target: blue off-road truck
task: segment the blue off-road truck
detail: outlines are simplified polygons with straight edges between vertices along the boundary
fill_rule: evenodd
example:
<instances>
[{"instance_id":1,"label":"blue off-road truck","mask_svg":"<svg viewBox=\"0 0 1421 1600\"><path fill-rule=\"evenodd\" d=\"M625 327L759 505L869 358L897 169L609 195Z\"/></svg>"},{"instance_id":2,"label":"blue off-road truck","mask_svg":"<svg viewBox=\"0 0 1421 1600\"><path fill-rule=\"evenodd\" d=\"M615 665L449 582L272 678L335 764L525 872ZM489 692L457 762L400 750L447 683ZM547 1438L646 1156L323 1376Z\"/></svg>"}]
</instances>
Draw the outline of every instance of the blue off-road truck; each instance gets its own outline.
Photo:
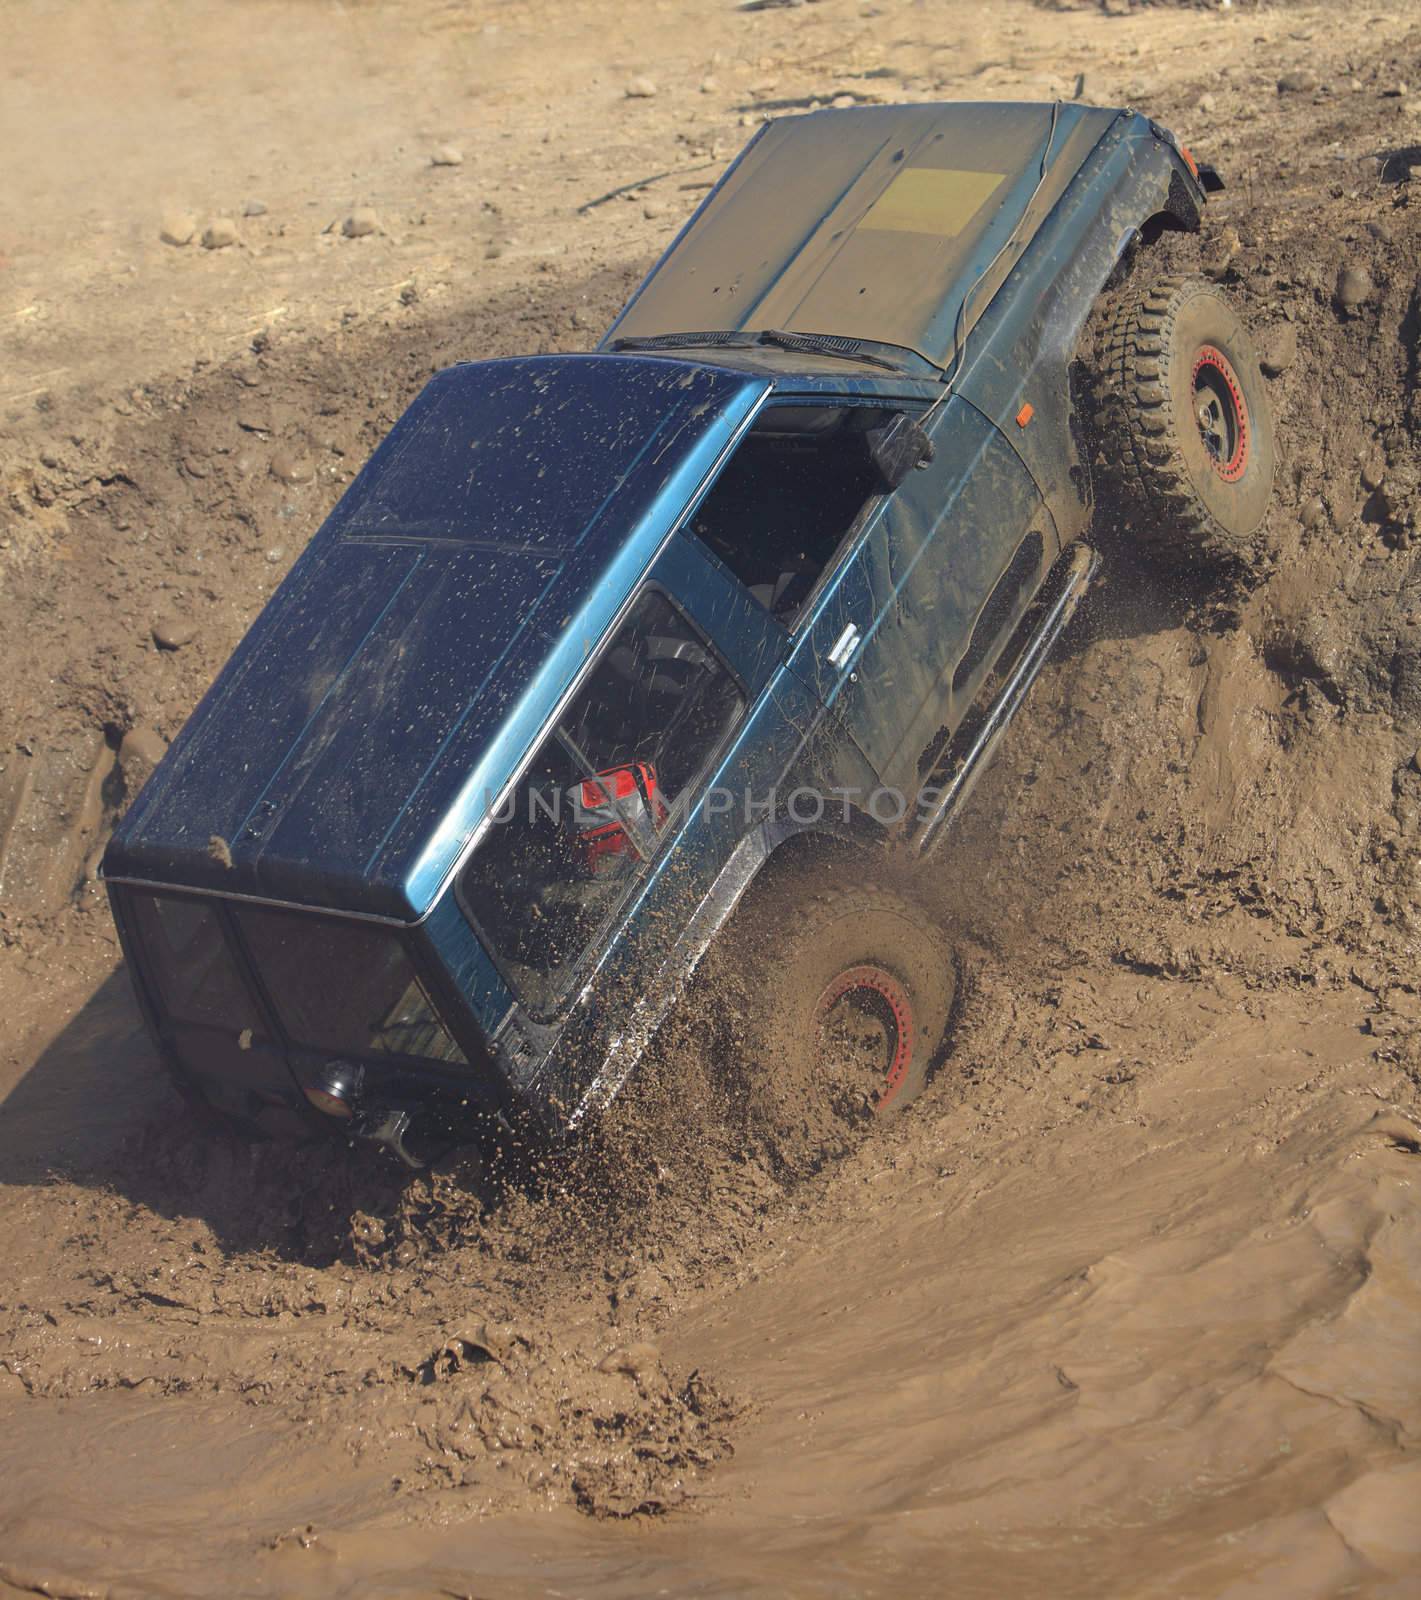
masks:
<instances>
[{"instance_id":1,"label":"blue off-road truck","mask_svg":"<svg viewBox=\"0 0 1421 1600\"><path fill-rule=\"evenodd\" d=\"M1196 230L1215 175L1143 115L1071 104L952 104L829 111L767 124L718 183L593 352L459 364L431 380L344 495L213 684L112 838L103 869L135 987L158 1047L181 1083L236 1120L271 1131L319 1124L384 1143L409 1162L503 1126L558 1138L584 1125L620 1091L711 947L732 982L737 1093L791 1121L815 1106L863 1116L907 1103L947 1045L958 971L951 936L882 877L880 847L924 853L936 845L1092 577L1096 504L1160 558L1202 567L1245 560L1272 493L1272 433L1249 336L1212 283L1151 275L1148 249L1164 230Z\"/></svg>"}]
</instances>

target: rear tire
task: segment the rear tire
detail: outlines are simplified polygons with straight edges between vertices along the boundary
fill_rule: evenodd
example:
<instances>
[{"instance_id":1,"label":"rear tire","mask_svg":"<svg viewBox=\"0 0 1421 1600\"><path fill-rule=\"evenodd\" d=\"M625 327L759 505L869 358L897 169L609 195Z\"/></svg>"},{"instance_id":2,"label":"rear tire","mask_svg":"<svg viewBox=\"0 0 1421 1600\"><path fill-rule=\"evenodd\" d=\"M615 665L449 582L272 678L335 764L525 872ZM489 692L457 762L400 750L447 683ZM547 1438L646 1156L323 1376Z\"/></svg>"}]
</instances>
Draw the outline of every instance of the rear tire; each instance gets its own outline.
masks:
<instances>
[{"instance_id":1,"label":"rear tire","mask_svg":"<svg viewBox=\"0 0 1421 1600\"><path fill-rule=\"evenodd\" d=\"M949 1035L959 986L958 959L940 928L924 911L892 890L861 882L845 882L842 871L823 870L785 876L740 909L718 960L719 989L729 1024L732 1092L780 1165L796 1172L811 1171L879 1118L896 1115L922 1091Z\"/></svg>"},{"instance_id":2,"label":"rear tire","mask_svg":"<svg viewBox=\"0 0 1421 1600\"><path fill-rule=\"evenodd\" d=\"M1171 567L1242 571L1255 563L1257 540L1271 501L1275 468L1274 426L1252 342L1240 318L1215 284L1187 277L1166 277L1127 293L1107 324L1095 364L1093 418L1101 466L1100 507L1128 539Z\"/></svg>"}]
</instances>

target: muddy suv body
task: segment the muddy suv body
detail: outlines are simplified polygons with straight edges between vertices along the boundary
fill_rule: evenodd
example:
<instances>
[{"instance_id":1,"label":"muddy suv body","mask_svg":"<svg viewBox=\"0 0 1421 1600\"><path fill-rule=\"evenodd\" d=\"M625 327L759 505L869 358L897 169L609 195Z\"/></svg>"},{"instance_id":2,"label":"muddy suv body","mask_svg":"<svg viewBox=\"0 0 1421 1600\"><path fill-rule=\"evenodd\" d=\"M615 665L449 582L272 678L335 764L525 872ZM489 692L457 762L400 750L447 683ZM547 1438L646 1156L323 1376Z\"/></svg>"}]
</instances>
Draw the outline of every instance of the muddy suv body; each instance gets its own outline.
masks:
<instances>
[{"instance_id":1,"label":"muddy suv body","mask_svg":"<svg viewBox=\"0 0 1421 1600\"><path fill-rule=\"evenodd\" d=\"M1191 160L1142 116L1077 106L958 105L827 112L767 125L712 192L594 353L463 364L436 376L381 445L263 611L119 827L103 863L117 922L148 1023L178 1077L227 1113L269 1127L321 1113L416 1156L419 1130L469 1131L484 1117L565 1134L616 1094L715 935L779 847L800 834L928 848L951 815L1089 576L1091 491L1072 421L1071 363L1086 316L1123 255L1160 228L1196 228L1204 190Z\"/></svg>"}]
</instances>

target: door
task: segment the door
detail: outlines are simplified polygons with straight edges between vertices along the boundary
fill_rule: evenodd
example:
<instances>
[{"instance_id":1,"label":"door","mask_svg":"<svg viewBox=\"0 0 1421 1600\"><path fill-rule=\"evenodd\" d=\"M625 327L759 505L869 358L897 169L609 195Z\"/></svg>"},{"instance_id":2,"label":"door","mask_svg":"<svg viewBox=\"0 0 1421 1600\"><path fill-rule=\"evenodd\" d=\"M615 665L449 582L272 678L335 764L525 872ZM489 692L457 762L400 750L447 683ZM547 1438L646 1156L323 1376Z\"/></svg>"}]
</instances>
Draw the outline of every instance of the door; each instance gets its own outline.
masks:
<instances>
[{"instance_id":1,"label":"door","mask_svg":"<svg viewBox=\"0 0 1421 1600\"><path fill-rule=\"evenodd\" d=\"M225 906L195 896L132 890L124 893L121 913L127 937L136 943L144 987L149 992L163 1045L216 1106L237 1118L251 1117L263 1107L294 1102L295 1088L280 1041L251 988L231 942Z\"/></svg>"},{"instance_id":2,"label":"door","mask_svg":"<svg viewBox=\"0 0 1421 1600\"><path fill-rule=\"evenodd\" d=\"M917 471L880 506L824 587L821 600L794 651L793 664L835 713L884 785L911 797L919 778L919 758L944 727L957 727L982 673L956 674L958 664L970 649L990 659L996 642L973 632L1005 574L1039 543L1038 571L1014 587L1013 603L999 625L1008 633L1058 553L1055 533L1032 478L1002 434L967 403L953 397L929 426L936 452L930 465Z\"/></svg>"}]
</instances>

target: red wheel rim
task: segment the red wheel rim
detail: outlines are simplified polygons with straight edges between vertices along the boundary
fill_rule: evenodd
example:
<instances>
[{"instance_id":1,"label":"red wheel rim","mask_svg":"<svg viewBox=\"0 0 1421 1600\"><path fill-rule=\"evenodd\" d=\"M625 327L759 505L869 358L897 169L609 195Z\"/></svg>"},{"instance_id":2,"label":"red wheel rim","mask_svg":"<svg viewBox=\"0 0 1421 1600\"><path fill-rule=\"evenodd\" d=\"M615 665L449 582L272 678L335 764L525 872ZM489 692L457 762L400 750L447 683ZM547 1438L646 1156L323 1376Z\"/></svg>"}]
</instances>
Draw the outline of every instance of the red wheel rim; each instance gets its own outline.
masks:
<instances>
[{"instance_id":1,"label":"red wheel rim","mask_svg":"<svg viewBox=\"0 0 1421 1600\"><path fill-rule=\"evenodd\" d=\"M1238 481L1246 469L1249 454L1250 432L1247 406L1234 369L1226 356L1213 345L1203 345L1197 354L1192 373L1191 393L1196 423L1213 471L1226 482Z\"/></svg>"},{"instance_id":2,"label":"red wheel rim","mask_svg":"<svg viewBox=\"0 0 1421 1600\"><path fill-rule=\"evenodd\" d=\"M886 1045L882 1087L872 1107L876 1114L882 1111L901 1093L914 1055L915 1033L911 1001L902 983L884 969L873 964L861 964L845 970L825 987L815 1007L814 1020L816 1035L823 1030L836 1007L847 999L858 1009L871 1013L885 1026Z\"/></svg>"}]
</instances>

